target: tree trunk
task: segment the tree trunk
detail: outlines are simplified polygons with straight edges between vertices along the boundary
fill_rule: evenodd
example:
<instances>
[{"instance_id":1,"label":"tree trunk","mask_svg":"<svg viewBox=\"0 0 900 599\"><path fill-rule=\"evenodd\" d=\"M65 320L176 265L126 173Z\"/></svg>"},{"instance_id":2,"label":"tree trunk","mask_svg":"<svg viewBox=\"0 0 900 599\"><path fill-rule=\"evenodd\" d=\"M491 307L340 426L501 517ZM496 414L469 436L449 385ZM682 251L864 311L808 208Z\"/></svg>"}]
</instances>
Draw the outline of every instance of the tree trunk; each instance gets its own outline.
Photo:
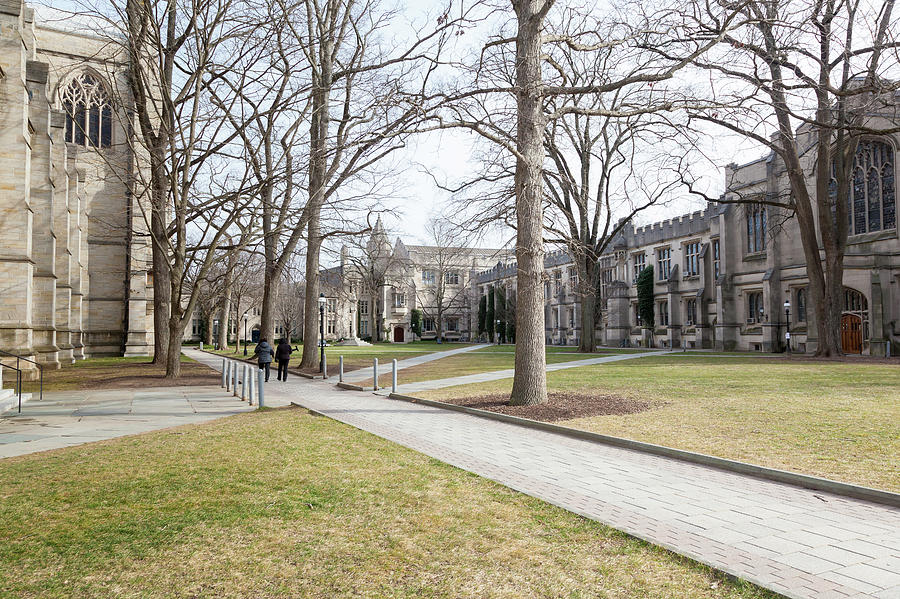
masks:
<instances>
[{"instance_id":1,"label":"tree trunk","mask_svg":"<svg viewBox=\"0 0 900 599\"><path fill-rule=\"evenodd\" d=\"M232 251L229 257L229 264L225 277L220 315L219 346L220 350L226 350L228 346L229 323L230 319L232 301L233 275L236 259L236 253ZM239 327L239 322L235 324Z\"/></svg>"},{"instance_id":2,"label":"tree trunk","mask_svg":"<svg viewBox=\"0 0 900 599\"><path fill-rule=\"evenodd\" d=\"M171 285L164 241L167 237L166 226L165 177L160 173L162 166L159 158L154 159L151 152L152 169L151 214L151 248L153 279L154 284L153 295L154 319L154 352L153 363L158 365L165 364L168 351L169 334L168 323L170 310L169 301Z\"/></svg>"},{"instance_id":3,"label":"tree trunk","mask_svg":"<svg viewBox=\"0 0 900 599\"><path fill-rule=\"evenodd\" d=\"M203 333L203 341L205 345L212 346L214 333L214 320L212 317L212 309L206 311L202 316L205 321L205 327Z\"/></svg>"},{"instance_id":4,"label":"tree trunk","mask_svg":"<svg viewBox=\"0 0 900 599\"><path fill-rule=\"evenodd\" d=\"M517 297L515 371L510 405L536 405L547 401L543 283L544 267L542 200L542 183L544 116L542 112L541 47L541 35L544 5L536 12L533 0L519 0L513 4L518 20L516 52L517 148L520 155L517 159L515 178L517 233L516 247L517 265Z\"/></svg>"},{"instance_id":5,"label":"tree trunk","mask_svg":"<svg viewBox=\"0 0 900 599\"><path fill-rule=\"evenodd\" d=\"M588 258L576 259L580 289L577 290L581 312L581 331L579 353L592 353L596 351L596 345L595 325L597 310L599 269L596 262Z\"/></svg>"},{"instance_id":6,"label":"tree trunk","mask_svg":"<svg viewBox=\"0 0 900 599\"><path fill-rule=\"evenodd\" d=\"M260 340L265 339L271 342L274 334L275 304L278 298L280 287L280 269L267 266L266 270L262 302L260 329Z\"/></svg>"},{"instance_id":7,"label":"tree trunk","mask_svg":"<svg viewBox=\"0 0 900 599\"><path fill-rule=\"evenodd\" d=\"M183 331L183 324L182 319L176 316L172 316L167 324L168 328L169 347L168 347L166 363L166 379L177 379L180 375L181 357L181 333L178 331Z\"/></svg>"},{"instance_id":8,"label":"tree trunk","mask_svg":"<svg viewBox=\"0 0 900 599\"><path fill-rule=\"evenodd\" d=\"M309 208L309 218L307 229L306 279L307 283L304 307L304 341L301 368L312 368L318 363L317 346L309 341L319 339L318 322L319 312L317 305L319 290L319 263L322 241L320 227L327 175L327 143L329 127L330 96L332 81L333 56L334 40L330 37L335 32L324 32L319 47L319 70L318 77L314 77L310 131Z\"/></svg>"}]
</instances>

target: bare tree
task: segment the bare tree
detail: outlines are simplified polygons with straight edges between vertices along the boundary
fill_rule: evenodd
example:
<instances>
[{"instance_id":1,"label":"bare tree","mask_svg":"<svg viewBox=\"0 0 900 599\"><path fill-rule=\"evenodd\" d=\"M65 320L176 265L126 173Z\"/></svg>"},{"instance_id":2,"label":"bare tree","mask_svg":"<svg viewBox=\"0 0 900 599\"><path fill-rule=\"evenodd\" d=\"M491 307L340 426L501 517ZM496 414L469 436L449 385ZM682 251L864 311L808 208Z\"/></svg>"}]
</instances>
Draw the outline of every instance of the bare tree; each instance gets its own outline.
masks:
<instances>
[{"instance_id":1,"label":"bare tree","mask_svg":"<svg viewBox=\"0 0 900 599\"><path fill-rule=\"evenodd\" d=\"M899 86L895 75L900 64L896 53L898 24L893 14L894 0L871 3L855 0L772 0L741 2L737 10L741 20L730 25L720 22L720 9L699 2L691 4L685 14L686 27L698 38L722 40L717 54L695 60L698 66L715 74L709 94L720 107L694 113L694 117L750 139L771 150L784 163L790 190L781 196L743 196L737 193L725 198L708 198L733 203L751 203L796 217L803 247L818 341L816 355L824 356L841 354L840 319L843 306L843 265L848 236L849 205L857 144L863 135L899 132L898 120L882 110Z\"/></svg>"},{"instance_id":2,"label":"bare tree","mask_svg":"<svg viewBox=\"0 0 900 599\"><path fill-rule=\"evenodd\" d=\"M430 248L421 250L421 255L416 263L423 271L421 280L415 283L416 305L422 312L424 317L434 319L436 338L441 341L444 337L444 323L447 315L462 317L462 311L468 306L468 297L465 282L465 273L472 268L472 251L464 247L462 231L443 218L433 218L428 222L426 232Z\"/></svg>"}]
</instances>

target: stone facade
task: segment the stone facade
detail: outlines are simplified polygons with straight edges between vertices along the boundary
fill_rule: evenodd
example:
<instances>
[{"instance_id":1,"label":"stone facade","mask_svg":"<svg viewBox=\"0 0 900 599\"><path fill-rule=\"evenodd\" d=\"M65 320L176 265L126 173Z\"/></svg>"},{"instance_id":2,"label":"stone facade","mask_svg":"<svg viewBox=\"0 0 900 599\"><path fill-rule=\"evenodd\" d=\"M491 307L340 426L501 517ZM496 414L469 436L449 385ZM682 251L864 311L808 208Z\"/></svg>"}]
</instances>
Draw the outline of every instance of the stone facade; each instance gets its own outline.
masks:
<instances>
[{"instance_id":1,"label":"stone facade","mask_svg":"<svg viewBox=\"0 0 900 599\"><path fill-rule=\"evenodd\" d=\"M500 260L509 258L506 250L457 247L441 247L405 244L398 238L392 247L379 218L363 253L353 256L343 250L340 266L323 270L320 276L321 290L327 298L325 320L325 337L329 340L352 338L383 340L399 343L412 341L416 338L411 329L412 310L420 310L423 321L421 339L436 339L439 328L442 341L468 341L476 336L478 298L473 296L471 282L477 273Z\"/></svg>"},{"instance_id":2,"label":"stone facade","mask_svg":"<svg viewBox=\"0 0 900 599\"><path fill-rule=\"evenodd\" d=\"M0 228L0 349L34 359L52 369L92 355L147 355L152 345L152 290L148 285L148 251L141 213L132 192L134 161L127 136L121 90L125 88L125 66L106 40L36 24L34 11L20 0L0 0ZM72 120L64 108L61 92L82 76L98 84L98 91L120 102L110 102L107 109L86 110L82 139L74 139ZM97 133L98 144L89 143L87 129Z\"/></svg>"},{"instance_id":3,"label":"stone facade","mask_svg":"<svg viewBox=\"0 0 900 599\"><path fill-rule=\"evenodd\" d=\"M600 294L602 322L598 324L598 338L606 346L635 346L649 343L655 347L784 352L790 332L790 351L812 353L817 345L814 311L808 300L806 265L796 220L771 206L721 202L701 211L641 227L627 224L601 259L602 279ZM851 192L851 228L844 264L844 312L842 334L845 352L879 355L900 353L900 244L896 216L897 137L863 138L857 153L857 173ZM552 252L545 258L546 341L555 344L577 344L580 329L579 308L572 292L574 271L566 252ZM727 166L725 200L783 196L788 189L784 167L772 154L740 166ZM644 327L638 318L636 280L638 273L649 264L654 266L655 327ZM499 285L514 293L516 264L506 264L478 274L474 279L477 295ZM811 144L810 137L800 134L801 143Z\"/></svg>"}]
</instances>

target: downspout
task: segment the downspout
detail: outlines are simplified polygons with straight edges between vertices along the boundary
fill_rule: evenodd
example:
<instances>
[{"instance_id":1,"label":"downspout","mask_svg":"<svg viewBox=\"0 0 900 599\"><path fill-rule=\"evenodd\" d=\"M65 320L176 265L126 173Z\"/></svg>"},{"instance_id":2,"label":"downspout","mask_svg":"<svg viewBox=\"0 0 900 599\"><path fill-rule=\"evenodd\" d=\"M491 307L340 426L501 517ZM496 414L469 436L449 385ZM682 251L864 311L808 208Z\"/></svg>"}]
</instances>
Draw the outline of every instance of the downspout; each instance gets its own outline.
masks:
<instances>
[{"instance_id":1,"label":"downspout","mask_svg":"<svg viewBox=\"0 0 900 599\"><path fill-rule=\"evenodd\" d=\"M128 145L128 149L125 196L126 202L125 268L124 291L123 330L121 356L126 356L129 332L131 291L130 282L132 275L133 216L134 154L132 147ZM132 117L128 116L126 129L129 140L134 140L134 134Z\"/></svg>"}]
</instances>

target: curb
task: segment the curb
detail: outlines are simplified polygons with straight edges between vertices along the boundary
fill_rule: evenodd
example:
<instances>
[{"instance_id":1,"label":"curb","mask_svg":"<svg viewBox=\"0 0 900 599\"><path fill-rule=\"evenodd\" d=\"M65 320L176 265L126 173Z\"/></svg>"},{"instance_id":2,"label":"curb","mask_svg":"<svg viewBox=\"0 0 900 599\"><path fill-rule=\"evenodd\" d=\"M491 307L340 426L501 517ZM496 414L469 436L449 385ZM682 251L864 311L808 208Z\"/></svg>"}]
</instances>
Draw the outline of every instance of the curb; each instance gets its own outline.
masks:
<instances>
[{"instance_id":1,"label":"curb","mask_svg":"<svg viewBox=\"0 0 900 599\"><path fill-rule=\"evenodd\" d=\"M366 391L366 388L348 383L342 382L337 382L336 386L343 389L357 391Z\"/></svg>"},{"instance_id":2,"label":"curb","mask_svg":"<svg viewBox=\"0 0 900 599\"><path fill-rule=\"evenodd\" d=\"M611 436L489 411L392 393L386 396L390 399L421 404L507 423L584 440L698 464L762 479L872 502L900 509L900 494L882 490L835 481L828 479L760 466L743 462L617 437Z\"/></svg>"}]
</instances>

